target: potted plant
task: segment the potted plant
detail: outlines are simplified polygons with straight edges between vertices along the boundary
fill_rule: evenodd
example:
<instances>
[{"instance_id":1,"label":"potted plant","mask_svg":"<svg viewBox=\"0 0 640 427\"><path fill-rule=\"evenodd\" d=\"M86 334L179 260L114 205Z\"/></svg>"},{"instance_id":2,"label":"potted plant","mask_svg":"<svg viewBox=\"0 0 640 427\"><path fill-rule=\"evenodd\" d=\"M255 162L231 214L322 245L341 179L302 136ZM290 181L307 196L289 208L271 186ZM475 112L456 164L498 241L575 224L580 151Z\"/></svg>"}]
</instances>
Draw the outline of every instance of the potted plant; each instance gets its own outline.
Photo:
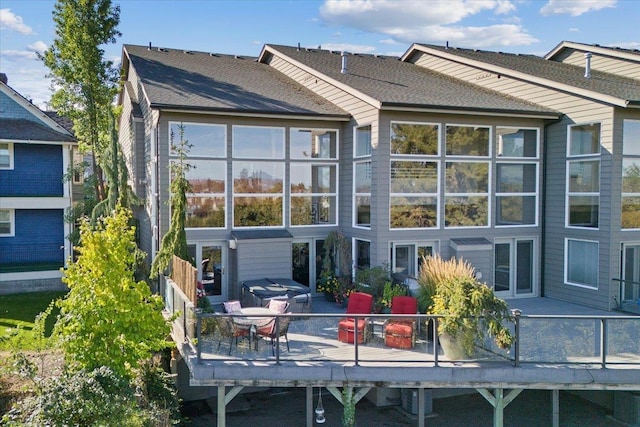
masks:
<instances>
[{"instance_id":1,"label":"potted plant","mask_svg":"<svg viewBox=\"0 0 640 427\"><path fill-rule=\"evenodd\" d=\"M392 301L395 296L403 296L407 295L407 288L402 285L388 281L384 284L381 302L384 312L390 312Z\"/></svg>"},{"instance_id":2,"label":"potted plant","mask_svg":"<svg viewBox=\"0 0 640 427\"><path fill-rule=\"evenodd\" d=\"M374 312L379 314L383 309L385 304L382 304L384 288L386 284L391 282L390 270L388 265L384 264L383 265L371 267L366 269L358 270L355 276L356 287L358 291L370 294L373 296Z\"/></svg>"},{"instance_id":3,"label":"potted plant","mask_svg":"<svg viewBox=\"0 0 640 427\"><path fill-rule=\"evenodd\" d=\"M514 340L506 323L513 319L505 301L495 296L491 288L476 279L473 267L463 259L444 260L438 255L423 258L423 264L418 282L421 286L419 296L421 303L427 306L427 313L443 316L438 321L438 332L440 341L446 354L453 359L467 358L473 355L476 342L482 342L489 335L499 348L506 349L510 348Z\"/></svg>"}]
</instances>

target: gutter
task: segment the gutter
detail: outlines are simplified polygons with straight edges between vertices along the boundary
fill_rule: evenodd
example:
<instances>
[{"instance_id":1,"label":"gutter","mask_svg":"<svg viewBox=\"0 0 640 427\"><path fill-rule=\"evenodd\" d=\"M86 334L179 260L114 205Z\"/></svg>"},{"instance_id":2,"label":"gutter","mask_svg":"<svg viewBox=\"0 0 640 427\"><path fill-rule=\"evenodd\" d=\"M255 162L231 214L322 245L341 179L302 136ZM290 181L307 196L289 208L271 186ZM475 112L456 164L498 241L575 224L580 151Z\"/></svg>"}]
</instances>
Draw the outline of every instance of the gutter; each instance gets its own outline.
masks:
<instances>
[{"instance_id":1,"label":"gutter","mask_svg":"<svg viewBox=\"0 0 640 427\"><path fill-rule=\"evenodd\" d=\"M332 121L343 121L348 122L352 116L345 114L316 114L302 112L298 113L292 112L275 112L257 111L253 112L249 111L243 112L233 109L205 108L193 106L179 106L167 104L155 103L151 103L150 108L172 113L182 113L186 112L213 115L236 116L260 118L298 119Z\"/></svg>"}]
</instances>

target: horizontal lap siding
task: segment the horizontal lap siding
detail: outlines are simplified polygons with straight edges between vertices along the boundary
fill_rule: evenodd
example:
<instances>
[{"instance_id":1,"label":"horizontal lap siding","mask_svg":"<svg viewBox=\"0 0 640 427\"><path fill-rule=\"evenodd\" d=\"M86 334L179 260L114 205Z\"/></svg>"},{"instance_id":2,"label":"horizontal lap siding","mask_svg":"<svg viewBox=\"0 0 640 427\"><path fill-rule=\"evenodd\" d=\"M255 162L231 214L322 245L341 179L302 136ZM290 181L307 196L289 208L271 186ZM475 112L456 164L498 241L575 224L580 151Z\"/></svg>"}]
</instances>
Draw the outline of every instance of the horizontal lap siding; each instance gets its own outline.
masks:
<instances>
[{"instance_id":1,"label":"horizontal lap siding","mask_svg":"<svg viewBox=\"0 0 640 427\"><path fill-rule=\"evenodd\" d=\"M0 265L4 266L11 265L18 265L38 263L57 263L62 268L64 261L64 211L60 209L35 209L31 210L17 209L15 213L15 237L0 238Z\"/></svg>"},{"instance_id":2,"label":"horizontal lap siding","mask_svg":"<svg viewBox=\"0 0 640 427\"><path fill-rule=\"evenodd\" d=\"M638 59L634 62L626 59L609 57L599 53L592 52L591 65L592 69L631 78L640 79L640 55L637 55ZM569 50L562 55L558 55L554 60L561 62L578 66L585 66L585 62L584 51Z\"/></svg>"},{"instance_id":3,"label":"horizontal lap siding","mask_svg":"<svg viewBox=\"0 0 640 427\"><path fill-rule=\"evenodd\" d=\"M14 168L10 170L4 170L0 171L2 183L0 187L0 197L63 197L63 172L63 149L62 145L14 144Z\"/></svg>"},{"instance_id":4,"label":"horizontal lap siding","mask_svg":"<svg viewBox=\"0 0 640 427\"><path fill-rule=\"evenodd\" d=\"M475 79L484 71L468 66L423 54L415 57L415 63L480 86L551 108L564 113L562 121L548 126L544 146L547 153L545 159L546 179L544 220L545 224L544 271L543 283L546 296L552 297L595 307L608 309L610 305L610 280L619 275L612 256L614 251L611 247L612 232L611 228L613 216L619 216L619 196L612 197L612 179L618 179L619 174L612 168L613 128L613 107L587 99L558 91L550 87L543 87L502 75L498 78L496 73L492 78ZM566 162L567 126L571 124L592 123L601 122L601 142L602 146L601 163L599 230L565 228ZM599 276L599 286L597 291L564 284L564 237L570 237L598 241L600 253Z\"/></svg>"}]
</instances>

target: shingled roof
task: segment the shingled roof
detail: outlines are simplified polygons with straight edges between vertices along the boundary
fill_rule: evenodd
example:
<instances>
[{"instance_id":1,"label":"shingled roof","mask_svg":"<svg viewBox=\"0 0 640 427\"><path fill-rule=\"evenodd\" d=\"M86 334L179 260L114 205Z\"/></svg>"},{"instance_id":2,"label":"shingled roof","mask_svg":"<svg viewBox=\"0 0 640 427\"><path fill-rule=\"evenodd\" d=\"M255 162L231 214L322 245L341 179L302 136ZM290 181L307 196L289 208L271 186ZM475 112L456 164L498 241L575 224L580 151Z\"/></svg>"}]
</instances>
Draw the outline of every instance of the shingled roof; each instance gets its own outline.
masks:
<instances>
[{"instance_id":1,"label":"shingled roof","mask_svg":"<svg viewBox=\"0 0 640 427\"><path fill-rule=\"evenodd\" d=\"M152 108L160 108L193 111L243 112L256 114L277 115L324 116L346 121L350 117L345 111L307 89L266 64L259 63L253 57L245 57L142 46L123 45L124 59L130 62L144 85L144 89L148 102ZM145 102L142 98L139 103Z\"/></svg>"},{"instance_id":2,"label":"shingled roof","mask_svg":"<svg viewBox=\"0 0 640 427\"><path fill-rule=\"evenodd\" d=\"M38 122L26 119L7 118L3 118L0 128L0 139L24 141L69 142L74 142L75 138L56 131Z\"/></svg>"},{"instance_id":3,"label":"shingled roof","mask_svg":"<svg viewBox=\"0 0 640 427\"><path fill-rule=\"evenodd\" d=\"M479 111L514 114L531 114L546 117L557 117L558 113L551 109L470 84L424 68L402 61L398 57L363 54L349 54L347 58L347 73L341 73L341 52L318 49L308 49L277 45L266 45L260 60L268 61L268 55L279 55L305 68L309 73L333 82L365 100L377 103L376 107L383 108L388 107Z\"/></svg>"},{"instance_id":4,"label":"shingled roof","mask_svg":"<svg viewBox=\"0 0 640 427\"><path fill-rule=\"evenodd\" d=\"M529 75L533 78L544 79L549 86L555 87L559 84L569 86L578 90L588 91L594 94L620 99L626 104L640 104L640 85L637 80L592 69L590 78L584 78L585 71L583 67L545 59L535 55L519 54L446 47L423 44L414 45L419 51L421 46L431 51L437 51L449 58L454 57L462 58L465 63L472 61L483 64L483 68L489 70L506 74L508 70ZM411 49L405 56L410 56Z\"/></svg>"}]
</instances>

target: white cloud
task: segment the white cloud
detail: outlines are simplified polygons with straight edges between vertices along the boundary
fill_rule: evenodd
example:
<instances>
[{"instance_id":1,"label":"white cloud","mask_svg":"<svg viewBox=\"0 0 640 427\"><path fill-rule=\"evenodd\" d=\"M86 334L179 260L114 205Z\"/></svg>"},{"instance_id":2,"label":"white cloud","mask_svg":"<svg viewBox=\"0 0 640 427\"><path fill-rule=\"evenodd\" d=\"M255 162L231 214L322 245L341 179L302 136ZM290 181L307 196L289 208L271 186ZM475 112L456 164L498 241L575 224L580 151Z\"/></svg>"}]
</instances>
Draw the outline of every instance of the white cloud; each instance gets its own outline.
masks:
<instances>
[{"instance_id":1,"label":"white cloud","mask_svg":"<svg viewBox=\"0 0 640 427\"><path fill-rule=\"evenodd\" d=\"M48 47L47 46L43 41L39 41L27 46L27 50L37 53L44 54Z\"/></svg>"},{"instance_id":2,"label":"white cloud","mask_svg":"<svg viewBox=\"0 0 640 427\"><path fill-rule=\"evenodd\" d=\"M31 59L36 60L37 58L35 51L23 50L3 50L0 55L5 58L26 59Z\"/></svg>"},{"instance_id":3,"label":"white cloud","mask_svg":"<svg viewBox=\"0 0 640 427\"><path fill-rule=\"evenodd\" d=\"M519 18L514 16L502 16L503 23L484 27L475 27L460 25L461 20L481 13L492 12L497 15L508 15L517 9L511 0L430 0L429 2L410 0L400 2L393 0L326 0L320 10L320 15L327 24L345 26L369 32L390 35L394 41L408 43L419 41L442 42L451 41L470 47L488 47L494 45L511 46L532 44L539 40L528 34L520 24Z\"/></svg>"},{"instance_id":4,"label":"white cloud","mask_svg":"<svg viewBox=\"0 0 640 427\"><path fill-rule=\"evenodd\" d=\"M336 51L343 51L351 53L372 53L376 51L376 47L374 46L361 45L341 43L328 43L321 45L322 49Z\"/></svg>"},{"instance_id":5,"label":"white cloud","mask_svg":"<svg viewBox=\"0 0 640 427\"><path fill-rule=\"evenodd\" d=\"M567 31L571 32L575 32L577 33L581 31L577 28L573 27L574 28L571 28Z\"/></svg>"},{"instance_id":6,"label":"white cloud","mask_svg":"<svg viewBox=\"0 0 640 427\"><path fill-rule=\"evenodd\" d=\"M540 9L540 13L545 16L555 14L567 14L573 16L579 16L585 13L593 11L602 10L600 9L615 7L617 0L550 0Z\"/></svg>"},{"instance_id":7,"label":"white cloud","mask_svg":"<svg viewBox=\"0 0 640 427\"><path fill-rule=\"evenodd\" d=\"M617 43L609 45L609 47L617 47L625 49L640 49L640 42L619 42L621 43Z\"/></svg>"},{"instance_id":8,"label":"white cloud","mask_svg":"<svg viewBox=\"0 0 640 427\"><path fill-rule=\"evenodd\" d=\"M395 45L400 44L399 42L393 39L385 39L378 41L382 44Z\"/></svg>"},{"instance_id":9,"label":"white cloud","mask_svg":"<svg viewBox=\"0 0 640 427\"><path fill-rule=\"evenodd\" d=\"M0 9L0 29L5 30L15 31L25 35L30 35L35 34L33 30L28 26L23 23L23 18L12 13L10 9L6 8L4 9Z\"/></svg>"}]
</instances>

